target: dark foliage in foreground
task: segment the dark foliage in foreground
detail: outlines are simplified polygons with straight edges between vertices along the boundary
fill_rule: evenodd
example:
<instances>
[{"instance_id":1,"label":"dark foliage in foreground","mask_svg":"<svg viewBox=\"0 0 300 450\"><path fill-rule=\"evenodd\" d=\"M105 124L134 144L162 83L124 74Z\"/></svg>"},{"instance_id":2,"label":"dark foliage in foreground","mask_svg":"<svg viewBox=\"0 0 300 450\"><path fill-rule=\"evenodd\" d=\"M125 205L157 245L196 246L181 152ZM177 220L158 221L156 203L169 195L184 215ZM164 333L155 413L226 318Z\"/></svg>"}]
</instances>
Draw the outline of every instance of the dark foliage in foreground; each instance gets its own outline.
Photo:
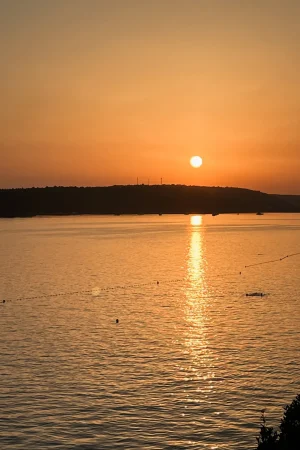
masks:
<instances>
[{"instance_id":1,"label":"dark foliage in foreground","mask_svg":"<svg viewBox=\"0 0 300 450\"><path fill-rule=\"evenodd\" d=\"M268 427L265 420L264 412L262 415L262 421L259 438L257 438L258 444L257 450L300 450L300 395L297 396L290 405L287 405L284 409L284 414L279 427L280 431L275 431L273 427Z\"/></svg>"},{"instance_id":2,"label":"dark foliage in foreground","mask_svg":"<svg viewBox=\"0 0 300 450\"><path fill-rule=\"evenodd\" d=\"M272 195L246 189L176 185L129 185L127 186L92 187L55 187L20 189L0 189L0 217L24 217L40 215L100 214L197 214L213 213L300 212L300 196L294 196Z\"/></svg>"}]
</instances>

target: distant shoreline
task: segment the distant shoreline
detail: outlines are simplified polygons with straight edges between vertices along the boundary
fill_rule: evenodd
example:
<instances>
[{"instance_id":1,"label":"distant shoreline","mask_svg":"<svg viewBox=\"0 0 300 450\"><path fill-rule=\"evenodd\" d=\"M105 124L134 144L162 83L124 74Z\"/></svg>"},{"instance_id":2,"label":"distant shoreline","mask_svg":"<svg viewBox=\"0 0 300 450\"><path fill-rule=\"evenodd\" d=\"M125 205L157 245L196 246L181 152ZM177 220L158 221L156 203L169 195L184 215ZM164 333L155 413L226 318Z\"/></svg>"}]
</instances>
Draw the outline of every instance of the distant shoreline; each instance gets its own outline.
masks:
<instances>
[{"instance_id":1,"label":"distant shoreline","mask_svg":"<svg viewBox=\"0 0 300 450\"><path fill-rule=\"evenodd\" d=\"M93 187L56 187L17 189L0 189L0 218L17 218L45 216L108 215L120 216L125 215L140 215L193 214L211 214L215 215L222 214L255 213L300 213L300 195L284 195L268 194L248 189L175 185L129 185L125 186Z\"/></svg>"},{"instance_id":2,"label":"distant shoreline","mask_svg":"<svg viewBox=\"0 0 300 450\"><path fill-rule=\"evenodd\" d=\"M40 214L28 216L0 216L0 220L17 219L51 218L68 217L81 217L88 216L111 217L123 217L127 216L130 217L153 216L195 216L199 215L204 216L213 216L213 214L209 213L195 212L185 214L187 213L144 213L146 214L131 213L117 214L85 213L55 214ZM233 212L219 213L218 216L231 215L251 215L255 216L258 214L254 212L245 212L239 213ZM300 214L300 211L286 211L284 212L280 211L264 212L262 215L282 214Z\"/></svg>"}]
</instances>

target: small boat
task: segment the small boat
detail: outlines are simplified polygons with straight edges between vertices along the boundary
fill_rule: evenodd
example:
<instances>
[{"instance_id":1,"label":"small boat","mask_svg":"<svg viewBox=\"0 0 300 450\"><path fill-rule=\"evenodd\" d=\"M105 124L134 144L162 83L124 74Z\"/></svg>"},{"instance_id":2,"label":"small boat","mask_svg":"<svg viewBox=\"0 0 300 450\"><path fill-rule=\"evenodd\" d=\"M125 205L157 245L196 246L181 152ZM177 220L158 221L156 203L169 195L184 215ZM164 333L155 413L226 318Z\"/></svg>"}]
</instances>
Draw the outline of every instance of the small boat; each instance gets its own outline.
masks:
<instances>
[{"instance_id":1,"label":"small boat","mask_svg":"<svg viewBox=\"0 0 300 450\"><path fill-rule=\"evenodd\" d=\"M255 293L246 293L246 296L249 297L261 297L265 295L265 294L257 292L253 292Z\"/></svg>"},{"instance_id":2,"label":"small boat","mask_svg":"<svg viewBox=\"0 0 300 450\"><path fill-rule=\"evenodd\" d=\"M260 216L265 214L261 212L257 212L256 215Z\"/></svg>"},{"instance_id":3,"label":"small boat","mask_svg":"<svg viewBox=\"0 0 300 450\"><path fill-rule=\"evenodd\" d=\"M212 216L218 216L220 214L218 213L212 213Z\"/></svg>"}]
</instances>

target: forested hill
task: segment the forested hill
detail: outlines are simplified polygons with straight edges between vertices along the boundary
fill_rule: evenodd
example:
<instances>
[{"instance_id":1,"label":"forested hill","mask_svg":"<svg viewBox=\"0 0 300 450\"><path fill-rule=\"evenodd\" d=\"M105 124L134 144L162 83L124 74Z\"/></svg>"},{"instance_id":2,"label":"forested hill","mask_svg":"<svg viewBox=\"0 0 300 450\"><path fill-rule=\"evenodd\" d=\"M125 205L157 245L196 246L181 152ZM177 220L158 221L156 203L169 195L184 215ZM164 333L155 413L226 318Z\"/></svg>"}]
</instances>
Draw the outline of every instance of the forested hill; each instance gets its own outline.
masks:
<instances>
[{"instance_id":1,"label":"forested hill","mask_svg":"<svg viewBox=\"0 0 300 450\"><path fill-rule=\"evenodd\" d=\"M174 185L159 185L155 186L141 185L130 185L126 186L92 187L55 187L20 189L0 189L0 217L25 217L38 215L85 214L132 214L215 213L270 212L300 212L300 196L273 195L247 189Z\"/></svg>"}]
</instances>

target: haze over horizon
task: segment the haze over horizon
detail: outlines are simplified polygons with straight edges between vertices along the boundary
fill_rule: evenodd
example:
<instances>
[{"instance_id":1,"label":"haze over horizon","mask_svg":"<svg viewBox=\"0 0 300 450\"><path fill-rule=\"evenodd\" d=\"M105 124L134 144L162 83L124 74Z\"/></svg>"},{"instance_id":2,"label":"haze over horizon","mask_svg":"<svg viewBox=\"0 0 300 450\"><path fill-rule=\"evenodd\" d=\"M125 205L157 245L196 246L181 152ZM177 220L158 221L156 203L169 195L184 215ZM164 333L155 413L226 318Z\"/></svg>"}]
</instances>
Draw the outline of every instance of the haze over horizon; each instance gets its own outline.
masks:
<instances>
[{"instance_id":1,"label":"haze over horizon","mask_svg":"<svg viewBox=\"0 0 300 450\"><path fill-rule=\"evenodd\" d=\"M54 0L50 2L3 0L0 5L0 47L2 59L0 123L0 188L10 187L133 184L138 176L141 183L159 184L162 176L164 183L217 186L234 186L281 194L300 194L300 130L299 126L300 92L298 77L300 62L300 3L295 0L255 0L250 2L238 0L184 0L126 0ZM195 170L188 162L193 154L203 157L203 166Z\"/></svg>"}]
</instances>

